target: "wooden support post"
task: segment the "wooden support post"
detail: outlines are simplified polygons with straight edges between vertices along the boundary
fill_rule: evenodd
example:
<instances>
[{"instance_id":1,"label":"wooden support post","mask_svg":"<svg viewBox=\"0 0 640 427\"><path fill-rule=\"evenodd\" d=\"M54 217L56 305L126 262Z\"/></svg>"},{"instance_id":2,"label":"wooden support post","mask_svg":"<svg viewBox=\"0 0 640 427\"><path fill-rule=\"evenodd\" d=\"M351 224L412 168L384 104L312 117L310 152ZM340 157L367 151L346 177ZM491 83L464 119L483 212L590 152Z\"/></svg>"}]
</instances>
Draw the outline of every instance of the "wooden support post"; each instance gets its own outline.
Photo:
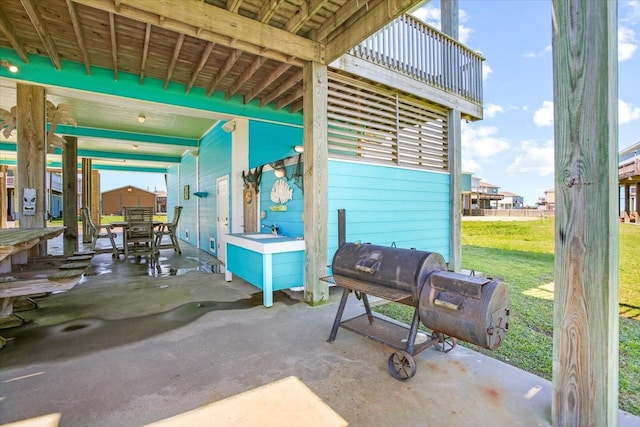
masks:
<instances>
[{"instance_id":1,"label":"wooden support post","mask_svg":"<svg viewBox=\"0 0 640 427\"><path fill-rule=\"evenodd\" d=\"M631 209L630 211L630 185L625 183L624 188L624 215L623 215L625 222L629 222Z\"/></svg>"},{"instance_id":2,"label":"wooden support post","mask_svg":"<svg viewBox=\"0 0 640 427\"><path fill-rule=\"evenodd\" d=\"M77 190L78 186L77 171L77 137L65 136L65 145L62 158L63 188L63 224L65 227L63 240L64 254L69 256L78 250L78 209Z\"/></svg>"},{"instance_id":3,"label":"wooden support post","mask_svg":"<svg viewBox=\"0 0 640 427\"><path fill-rule=\"evenodd\" d=\"M43 87L17 83L17 164L18 184L17 188L19 228L29 228L46 227L45 175L46 169L45 122L45 92ZM35 201L34 215L24 215L25 197L24 188L35 189L35 200L27 200L27 206L32 207ZM36 255L46 255L46 242L36 246L32 252Z\"/></svg>"},{"instance_id":4,"label":"wooden support post","mask_svg":"<svg viewBox=\"0 0 640 427\"><path fill-rule=\"evenodd\" d=\"M304 67L304 229L304 235L306 243L305 261L305 285L304 298L306 302L313 306L329 302L329 294L328 283L319 279L327 274L328 253L327 242L328 216L327 212L328 200L327 186L328 182L328 121L327 114L328 98L327 91L328 74L326 65L309 62Z\"/></svg>"},{"instance_id":5,"label":"wooden support post","mask_svg":"<svg viewBox=\"0 0 640 427\"><path fill-rule=\"evenodd\" d=\"M87 158L82 158L82 191L81 196L82 204L81 202L82 207L88 207L91 211L92 217L95 223L98 224L95 218L95 214L92 210L91 197L91 183L92 175L91 171L92 163L91 159ZM86 221L83 221L83 234L83 243L91 243L91 238L90 233Z\"/></svg>"},{"instance_id":6,"label":"wooden support post","mask_svg":"<svg viewBox=\"0 0 640 427\"><path fill-rule=\"evenodd\" d=\"M7 181L8 165L0 165L0 228L7 228L7 215L8 209L7 186Z\"/></svg>"},{"instance_id":7,"label":"wooden support post","mask_svg":"<svg viewBox=\"0 0 640 427\"><path fill-rule=\"evenodd\" d=\"M617 103L617 3L606 1L577 1L553 0L553 47L556 214L553 367L553 388L552 421L554 426L615 426L618 422L618 326L619 322L618 279L618 229L616 208L618 168Z\"/></svg>"},{"instance_id":8,"label":"wooden support post","mask_svg":"<svg viewBox=\"0 0 640 427\"><path fill-rule=\"evenodd\" d=\"M460 272L461 268L461 258L462 254L461 247L462 236L461 227L461 217L462 213L461 204L462 200L461 185L461 115L459 110L449 110L448 117L449 182L450 188L450 204L449 259L448 266L449 270ZM441 13L442 29L444 33L457 40L458 38L458 0L441 0Z\"/></svg>"}]
</instances>

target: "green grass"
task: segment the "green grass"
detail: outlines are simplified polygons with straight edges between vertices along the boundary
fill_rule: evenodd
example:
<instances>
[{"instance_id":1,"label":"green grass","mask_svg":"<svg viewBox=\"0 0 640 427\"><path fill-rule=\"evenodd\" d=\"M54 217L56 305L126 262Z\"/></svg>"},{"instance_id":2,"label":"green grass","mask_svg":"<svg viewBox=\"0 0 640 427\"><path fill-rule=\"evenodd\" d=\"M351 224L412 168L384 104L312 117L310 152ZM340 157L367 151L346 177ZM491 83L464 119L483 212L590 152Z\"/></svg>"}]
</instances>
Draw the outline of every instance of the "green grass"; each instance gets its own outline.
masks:
<instances>
[{"instance_id":1,"label":"green grass","mask_svg":"<svg viewBox=\"0 0 640 427\"><path fill-rule=\"evenodd\" d=\"M553 295L554 251L554 220L546 220L502 222L498 221L464 221L462 227L463 231L462 266L482 273L487 276L501 279L508 283L510 289L511 305L510 329L503 344L493 352L465 343L460 344L550 380L552 375ZM619 281L620 303L620 346L619 357L620 407L624 410L640 416L640 272L637 259L640 247L640 227L632 224L620 224L620 277ZM410 324L413 308L394 303L389 303L376 307L376 311Z\"/></svg>"}]
</instances>

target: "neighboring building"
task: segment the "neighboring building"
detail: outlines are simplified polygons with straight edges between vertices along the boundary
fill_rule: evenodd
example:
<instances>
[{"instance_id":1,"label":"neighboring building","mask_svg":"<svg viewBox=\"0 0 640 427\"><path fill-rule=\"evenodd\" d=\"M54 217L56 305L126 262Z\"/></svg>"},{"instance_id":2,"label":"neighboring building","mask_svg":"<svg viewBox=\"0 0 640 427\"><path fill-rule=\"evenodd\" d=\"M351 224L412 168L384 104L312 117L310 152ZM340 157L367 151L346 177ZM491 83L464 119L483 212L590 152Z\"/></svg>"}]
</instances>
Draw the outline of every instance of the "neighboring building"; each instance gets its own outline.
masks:
<instances>
[{"instance_id":1,"label":"neighboring building","mask_svg":"<svg viewBox=\"0 0 640 427\"><path fill-rule=\"evenodd\" d=\"M538 209L543 210L551 211L555 211L555 189L551 189L544 192L545 196L538 199Z\"/></svg>"},{"instance_id":2,"label":"neighboring building","mask_svg":"<svg viewBox=\"0 0 640 427\"><path fill-rule=\"evenodd\" d=\"M123 215L124 207L135 206L151 206L156 207L156 196L154 193L132 186L127 186L104 192L101 194L102 204L102 215ZM165 197L165 210L166 208L166 195Z\"/></svg>"},{"instance_id":3,"label":"neighboring building","mask_svg":"<svg viewBox=\"0 0 640 427\"><path fill-rule=\"evenodd\" d=\"M618 176L619 198L619 213L622 220L629 222L637 222L640 217L640 205L637 196L640 192L640 158L639 154L640 148L640 141L619 153L619 167Z\"/></svg>"},{"instance_id":4,"label":"neighboring building","mask_svg":"<svg viewBox=\"0 0 640 427\"><path fill-rule=\"evenodd\" d=\"M520 209L524 208L523 197L521 196L511 192L506 191L501 193L504 197L503 200L498 201L498 209Z\"/></svg>"},{"instance_id":5,"label":"neighboring building","mask_svg":"<svg viewBox=\"0 0 640 427\"><path fill-rule=\"evenodd\" d=\"M484 181L478 177L472 177L472 188L471 197L472 209L498 209L498 201L502 200L505 197L499 193L499 187Z\"/></svg>"},{"instance_id":6,"label":"neighboring building","mask_svg":"<svg viewBox=\"0 0 640 427\"><path fill-rule=\"evenodd\" d=\"M167 192L165 191L156 191L155 194L155 212L159 214L162 213L166 213L167 211Z\"/></svg>"}]
</instances>

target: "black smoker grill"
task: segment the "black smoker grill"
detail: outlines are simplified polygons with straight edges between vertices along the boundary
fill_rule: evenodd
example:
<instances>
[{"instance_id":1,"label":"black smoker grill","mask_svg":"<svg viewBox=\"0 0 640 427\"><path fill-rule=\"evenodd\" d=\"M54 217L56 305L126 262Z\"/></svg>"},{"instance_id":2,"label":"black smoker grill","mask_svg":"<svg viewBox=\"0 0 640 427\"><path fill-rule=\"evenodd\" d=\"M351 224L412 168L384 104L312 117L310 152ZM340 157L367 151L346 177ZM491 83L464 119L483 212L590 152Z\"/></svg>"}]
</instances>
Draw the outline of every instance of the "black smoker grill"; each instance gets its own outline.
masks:
<instances>
[{"instance_id":1,"label":"black smoker grill","mask_svg":"<svg viewBox=\"0 0 640 427\"><path fill-rule=\"evenodd\" d=\"M405 380L415 375L416 367L413 356L431 346L436 346L442 351L449 352L456 344L456 338L492 350L499 346L508 328L509 308L509 294L506 284L498 280L475 277L447 271L443 257L437 253L367 244L343 243L335 253L332 264L333 279L336 285L344 289L329 340L334 342L339 326L343 327L388 345L397 350L388 358L388 367L393 378ZM405 326L373 316L367 296L370 295L416 307L408 334ZM349 294L353 291L363 302L366 313L345 321L341 321ZM420 321L434 333L423 343L416 343Z\"/></svg>"}]
</instances>

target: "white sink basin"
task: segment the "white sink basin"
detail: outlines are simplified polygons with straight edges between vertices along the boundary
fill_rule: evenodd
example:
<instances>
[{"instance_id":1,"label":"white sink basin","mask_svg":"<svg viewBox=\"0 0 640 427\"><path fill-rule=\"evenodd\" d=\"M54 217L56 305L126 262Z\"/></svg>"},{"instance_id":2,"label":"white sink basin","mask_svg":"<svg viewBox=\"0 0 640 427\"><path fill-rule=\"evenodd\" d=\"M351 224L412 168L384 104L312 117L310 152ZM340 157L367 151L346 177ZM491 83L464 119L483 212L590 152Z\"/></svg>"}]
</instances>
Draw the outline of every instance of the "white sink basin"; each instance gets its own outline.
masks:
<instances>
[{"instance_id":1,"label":"white sink basin","mask_svg":"<svg viewBox=\"0 0 640 427\"><path fill-rule=\"evenodd\" d=\"M284 237L285 236L279 236L271 234L261 233L256 233L254 234L246 234L242 235L242 236L253 239L268 239Z\"/></svg>"}]
</instances>

